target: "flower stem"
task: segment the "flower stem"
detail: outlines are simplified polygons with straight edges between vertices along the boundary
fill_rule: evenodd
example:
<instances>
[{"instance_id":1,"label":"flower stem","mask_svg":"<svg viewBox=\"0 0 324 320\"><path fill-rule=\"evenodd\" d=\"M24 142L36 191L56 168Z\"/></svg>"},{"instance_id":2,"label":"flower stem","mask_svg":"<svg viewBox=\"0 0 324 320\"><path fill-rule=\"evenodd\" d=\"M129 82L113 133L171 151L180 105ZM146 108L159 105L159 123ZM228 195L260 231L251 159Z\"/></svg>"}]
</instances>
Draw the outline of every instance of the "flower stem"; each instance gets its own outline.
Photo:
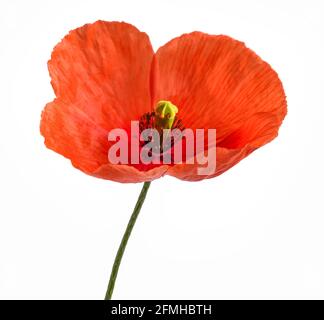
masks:
<instances>
[{"instance_id":1,"label":"flower stem","mask_svg":"<svg viewBox=\"0 0 324 320\"><path fill-rule=\"evenodd\" d=\"M145 182L143 186L134 209L127 226L121 242L115 258L110 277L108 286L105 297L105 300L110 300L112 296L120 264L127 244L129 238L143 204L147 193L150 186L151 182Z\"/></svg>"}]
</instances>

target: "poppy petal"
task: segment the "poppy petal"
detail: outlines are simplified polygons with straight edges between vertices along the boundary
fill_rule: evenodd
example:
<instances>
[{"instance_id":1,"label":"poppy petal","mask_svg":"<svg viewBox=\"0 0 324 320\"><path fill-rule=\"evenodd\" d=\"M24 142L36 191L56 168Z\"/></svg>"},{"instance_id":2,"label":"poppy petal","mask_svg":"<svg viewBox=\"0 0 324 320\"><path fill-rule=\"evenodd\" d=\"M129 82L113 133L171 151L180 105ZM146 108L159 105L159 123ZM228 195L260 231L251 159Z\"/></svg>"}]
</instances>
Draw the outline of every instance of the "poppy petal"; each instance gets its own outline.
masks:
<instances>
[{"instance_id":1,"label":"poppy petal","mask_svg":"<svg viewBox=\"0 0 324 320\"><path fill-rule=\"evenodd\" d=\"M53 102L47 104L42 114L40 130L45 139L45 145L49 148L57 152L70 159L73 165L79 169L87 173L93 172L100 166L108 161L107 153L108 145L108 141L106 131L99 126L94 122L83 112L70 103L66 103L56 98Z\"/></svg>"},{"instance_id":2,"label":"poppy petal","mask_svg":"<svg viewBox=\"0 0 324 320\"><path fill-rule=\"evenodd\" d=\"M42 114L41 125L41 132L45 139L46 146L70 159L74 166L88 174L92 174L102 166L108 164L108 153L109 145L107 136L110 129L115 128L125 128L129 126L131 120L137 119L144 113L151 109L150 82L150 74L153 52L149 39L146 34L139 31L131 25L124 23L98 21L93 24L89 24L70 32L55 48L48 64L54 90L57 98L46 106ZM118 180L116 173L114 178Z\"/></svg>"},{"instance_id":3,"label":"poppy petal","mask_svg":"<svg viewBox=\"0 0 324 320\"><path fill-rule=\"evenodd\" d=\"M117 165L109 164L107 160L107 151L109 147L109 143L106 136L106 131L98 126L83 113L78 109L57 99L53 102L47 104L42 114L41 128L41 132L45 139L45 143L47 147L57 152L70 159L73 165L77 168L90 175L100 178L125 183L132 183L150 181L159 178L165 174L168 168L166 165L159 166L147 171L141 171L132 166L126 165Z\"/></svg>"},{"instance_id":4,"label":"poppy petal","mask_svg":"<svg viewBox=\"0 0 324 320\"><path fill-rule=\"evenodd\" d=\"M217 36L209 35L199 32L195 32L173 39L158 50L155 58L156 86L154 86L154 101L169 100L179 108L178 116L182 120L184 127L195 129L200 128L217 130L217 155L219 163L224 163L224 159L230 162L225 167L229 168L236 163L238 158L242 159L255 149L270 141L277 136L278 130L287 112L285 94L281 83L276 72L264 61L242 43L227 36L221 35ZM168 170L168 174L186 178L190 177L194 180L200 178L181 171L186 165L179 164ZM216 174L224 172L223 165ZM188 165L189 172L194 165ZM229 149L228 154L222 149ZM249 151L245 152L246 147Z\"/></svg>"},{"instance_id":5,"label":"poppy petal","mask_svg":"<svg viewBox=\"0 0 324 320\"><path fill-rule=\"evenodd\" d=\"M204 165L200 165L196 163L192 164L187 164L185 163L181 164L177 164L169 168L166 174L170 175L182 180L191 181L198 181L215 177L223 173L235 165L255 150L255 148L250 146L251 145L247 145L243 148L239 149L230 149L218 147L216 149L216 157L217 161L216 164L215 171L205 175L198 174L198 169L206 166Z\"/></svg>"},{"instance_id":6,"label":"poppy petal","mask_svg":"<svg viewBox=\"0 0 324 320\"><path fill-rule=\"evenodd\" d=\"M54 49L48 65L52 83L56 96L77 106L81 111L85 113L96 123L102 127L108 129L115 127L123 128L127 122L138 118L144 113L151 109L150 83L150 71L154 53L148 36L131 25L126 23L98 21L92 24L87 24L70 32Z\"/></svg>"},{"instance_id":7,"label":"poppy petal","mask_svg":"<svg viewBox=\"0 0 324 320\"><path fill-rule=\"evenodd\" d=\"M118 182L127 183L134 183L150 181L157 179L165 175L170 166L164 165L158 166L151 169L147 171L141 171L136 168L132 166L126 165L117 165L105 164L97 169L94 173L92 173L93 176Z\"/></svg>"}]
</instances>

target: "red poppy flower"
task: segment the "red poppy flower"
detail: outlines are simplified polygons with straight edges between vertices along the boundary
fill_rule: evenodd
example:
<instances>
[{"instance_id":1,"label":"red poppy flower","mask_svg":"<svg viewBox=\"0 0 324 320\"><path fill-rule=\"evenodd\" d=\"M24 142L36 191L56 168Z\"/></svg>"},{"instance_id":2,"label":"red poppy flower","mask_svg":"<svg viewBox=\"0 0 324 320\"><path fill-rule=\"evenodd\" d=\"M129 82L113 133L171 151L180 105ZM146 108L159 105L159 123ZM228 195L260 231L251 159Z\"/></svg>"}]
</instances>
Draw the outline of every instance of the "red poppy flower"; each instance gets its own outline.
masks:
<instances>
[{"instance_id":1,"label":"red poppy flower","mask_svg":"<svg viewBox=\"0 0 324 320\"><path fill-rule=\"evenodd\" d=\"M70 159L73 165L87 174L106 179L122 182L140 182L153 180L167 174L181 179L194 181L216 176L224 172L254 151L276 137L280 126L286 114L286 102L283 87L275 71L265 62L242 43L227 36L220 35L216 36L197 32L186 34L172 40L160 48L154 53L148 36L131 25L126 23L97 21L72 31L55 47L48 65L56 98L46 106L42 114L41 129L47 147ZM132 120L138 120L147 114L151 114L158 102L164 100L172 102L178 109L177 117L181 120L184 127L194 129L202 128L206 130L211 128L217 130L216 154L217 160L216 170L211 174L203 176L196 173L198 164L177 163L154 165L111 164L106 156L111 143L107 138L107 133L114 128L122 128L128 130ZM206 152L210 146L206 145Z\"/></svg>"}]
</instances>

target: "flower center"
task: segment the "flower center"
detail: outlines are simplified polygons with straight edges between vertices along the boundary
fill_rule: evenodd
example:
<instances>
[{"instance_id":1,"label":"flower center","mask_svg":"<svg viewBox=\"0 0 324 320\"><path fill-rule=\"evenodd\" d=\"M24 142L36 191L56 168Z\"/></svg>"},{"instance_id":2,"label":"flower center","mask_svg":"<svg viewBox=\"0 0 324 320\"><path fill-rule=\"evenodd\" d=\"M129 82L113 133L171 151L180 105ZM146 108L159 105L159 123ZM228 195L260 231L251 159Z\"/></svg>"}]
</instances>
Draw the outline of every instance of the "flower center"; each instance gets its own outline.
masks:
<instances>
[{"instance_id":1,"label":"flower center","mask_svg":"<svg viewBox=\"0 0 324 320\"><path fill-rule=\"evenodd\" d=\"M176 114L178 113L178 108L173 104L169 101L165 101L161 100L163 101L159 101L155 110L155 112L156 118L155 116L156 127L163 129L171 129L176 118Z\"/></svg>"},{"instance_id":2,"label":"flower center","mask_svg":"<svg viewBox=\"0 0 324 320\"><path fill-rule=\"evenodd\" d=\"M160 153L169 149L180 139L179 132L173 136L167 145L165 145L164 138L174 129L184 130L182 122L177 116L178 110L177 106L176 106L169 101L161 100L156 105L155 111L146 113L140 118L139 125L140 134L147 129L153 129L157 130L159 134L160 146ZM149 141L142 142L141 145L143 147L153 140L149 139Z\"/></svg>"},{"instance_id":3,"label":"flower center","mask_svg":"<svg viewBox=\"0 0 324 320\"><path fill-rule=\"evenodd\" d=\"M173 104L169 101L161 100L157 104L155 111L146 113L140 118L140 122L139 125L141 133L143 130L152 128L156 129L162 133L163 129L178 129L182 130L183 128L181 120L177 118L178 108Z\"/></svg>"}]
</instances>

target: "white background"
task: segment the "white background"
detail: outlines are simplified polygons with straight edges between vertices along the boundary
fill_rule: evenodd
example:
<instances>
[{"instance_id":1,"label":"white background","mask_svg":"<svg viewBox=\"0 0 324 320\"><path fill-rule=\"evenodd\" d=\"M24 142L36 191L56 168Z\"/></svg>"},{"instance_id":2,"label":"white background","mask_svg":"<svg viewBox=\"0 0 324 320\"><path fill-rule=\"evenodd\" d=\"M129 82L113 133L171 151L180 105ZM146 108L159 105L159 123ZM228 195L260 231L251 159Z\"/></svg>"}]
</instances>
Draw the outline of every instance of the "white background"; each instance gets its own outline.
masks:
<instances>
[{"instance_id":1,"label":"white background","mask_svg":"<svg viewBox=\"0 0 324 320\"><path fill-rule=\"evenodd\" d=\"M113 298L128 299L156 298L271 299L324 298L324 217L323 192L324 60L324 1L131 1L34 1L2 0L0 7L0 299L103 299L109 274L119 242L140 190L141 184L119 184L90 177L73 168L66 159L45 148L39 129L41 109L54 97L46 65L53 47L69 30L98 19L127 21L148 33L155 49L170 39L183 33L198 30L214 34L226 34L243 41L273 66L283 81L288 101L288 114L276 140L257 151L220 177L197 183L184 182L168 177L153 182L123 259Z\"/></svg>"}]
</instances>

